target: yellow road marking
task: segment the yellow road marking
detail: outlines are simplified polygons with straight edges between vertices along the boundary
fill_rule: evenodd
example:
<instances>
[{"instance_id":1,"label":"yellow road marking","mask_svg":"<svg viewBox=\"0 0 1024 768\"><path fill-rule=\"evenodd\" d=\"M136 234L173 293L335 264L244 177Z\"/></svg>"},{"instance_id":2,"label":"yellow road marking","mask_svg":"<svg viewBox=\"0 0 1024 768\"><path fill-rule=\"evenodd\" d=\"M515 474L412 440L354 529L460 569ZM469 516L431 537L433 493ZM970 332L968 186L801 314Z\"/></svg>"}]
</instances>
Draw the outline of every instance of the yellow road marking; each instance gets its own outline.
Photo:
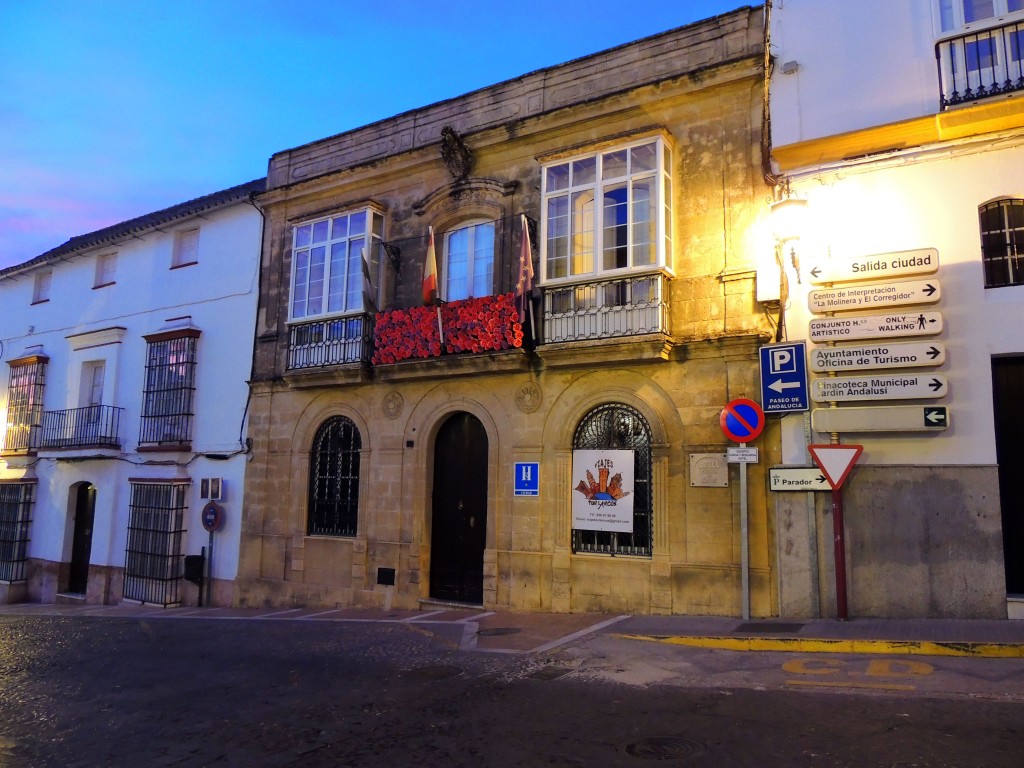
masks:
<instances>
[{"instance_id":1,"label":"yellow road marking","mask_svg":"<svg viewBox=\"0 0 1024 768\"><path fill-rule=\"evenodd\" d=\"M903 641L791 638L742 638L722 636L705 636L701 637L613 634L620 639L636 640L702 648L743 651L909 655L999 658L1024 658L1024 644L1009 644L936 641Z\"/></svg>"}]
</instances>

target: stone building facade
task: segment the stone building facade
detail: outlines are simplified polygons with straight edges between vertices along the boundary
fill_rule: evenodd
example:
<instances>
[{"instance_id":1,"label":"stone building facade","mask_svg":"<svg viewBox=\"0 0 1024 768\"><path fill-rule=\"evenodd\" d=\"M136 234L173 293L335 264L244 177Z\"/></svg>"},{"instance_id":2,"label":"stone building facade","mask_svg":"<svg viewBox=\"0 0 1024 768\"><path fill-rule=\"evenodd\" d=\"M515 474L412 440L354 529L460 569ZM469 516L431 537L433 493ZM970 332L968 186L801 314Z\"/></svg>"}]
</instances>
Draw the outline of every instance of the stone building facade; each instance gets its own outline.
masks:
<instances>
[{"instance_id":1,"label":"stone building facade","mask_svg":"<svg viewBox=\"0 0 1024 768\"><path fill-rule=\"evenodd\" d=\"M773 329L755 294L756 233L769 195L761 171L764 41L761 9L746 8L439 103L272 156L266 193L258 197L266 225L249 421L254 453L247 470L237 589L241 605L414 607L427 600L518 610L738 615L743 610L738 467L727 465L719 414L728 400L758 393L757 351ZM762 437L764 460L750 467L749 554L751 612L763 616L777 611L772 523L767 517L763 473L775 440ZM629 500L610 530L584 527L579 510L591 473L601 499ZM436 260L439 303L423 304L430 252ZM718 467L714 484L691 472L702 459ZM525 252L536 274L526 277Z\"/></svg>"}]
</instances>

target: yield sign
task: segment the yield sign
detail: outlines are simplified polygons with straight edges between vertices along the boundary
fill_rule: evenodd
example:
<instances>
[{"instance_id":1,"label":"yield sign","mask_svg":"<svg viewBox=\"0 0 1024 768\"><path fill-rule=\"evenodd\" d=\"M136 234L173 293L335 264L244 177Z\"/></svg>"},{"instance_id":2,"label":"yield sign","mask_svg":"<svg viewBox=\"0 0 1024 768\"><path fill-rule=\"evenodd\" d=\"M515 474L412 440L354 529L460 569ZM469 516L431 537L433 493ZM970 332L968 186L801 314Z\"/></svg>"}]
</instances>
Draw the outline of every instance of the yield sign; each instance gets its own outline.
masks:
<instances>
[{"instance_id":1,"label":"yield sign","mask_svg":"<svg viewBox=\"0 0 1024 768\"><path fill-rule=\"evenodd\" d=\"M815 462L825 475L833 490L839 489L846 479L863 450L863 446L859 445L824 444L807 446Z\"/></svg>"}]
</instances>

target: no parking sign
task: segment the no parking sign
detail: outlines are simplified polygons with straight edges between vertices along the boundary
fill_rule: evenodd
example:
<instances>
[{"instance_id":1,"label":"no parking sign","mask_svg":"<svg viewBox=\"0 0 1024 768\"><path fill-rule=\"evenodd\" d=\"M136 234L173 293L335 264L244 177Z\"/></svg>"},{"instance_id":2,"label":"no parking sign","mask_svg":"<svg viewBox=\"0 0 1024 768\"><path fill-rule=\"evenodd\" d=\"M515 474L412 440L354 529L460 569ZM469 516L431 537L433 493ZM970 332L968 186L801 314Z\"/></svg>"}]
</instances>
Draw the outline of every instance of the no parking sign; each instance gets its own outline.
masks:
<instances>
[{"instance_id":1,"label":"no parking sign","mask_svg":"<svg viewBox=\"0 0 1024 768\"><path fill-rule=\"evenodd\" d=\"M738 398L729 402L722 411L720 417L720 423L722 430L726 437L739 443L747 443L756 439L761 433L765 425L765 416L760 406L755 402L746 398Z\"/></svg>"}]
</instances>

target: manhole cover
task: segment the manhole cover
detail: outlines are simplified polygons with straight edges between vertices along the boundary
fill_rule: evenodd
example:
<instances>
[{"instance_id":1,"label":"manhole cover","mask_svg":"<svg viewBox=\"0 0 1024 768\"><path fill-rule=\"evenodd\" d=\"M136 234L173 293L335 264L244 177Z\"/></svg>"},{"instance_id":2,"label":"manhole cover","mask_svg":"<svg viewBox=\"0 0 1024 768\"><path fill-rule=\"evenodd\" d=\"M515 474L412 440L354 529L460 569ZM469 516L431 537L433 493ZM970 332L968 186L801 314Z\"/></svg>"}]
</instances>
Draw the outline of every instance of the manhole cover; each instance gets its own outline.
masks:
<instances>
[{"instance_id":1,"label":"manhole cover","mask_svg":"<svg viewBox=\"0 0 1024 768\"><path fill-rule=\"evenodd\" d=\"M484 637L493 636L512 635L520 632L520 628L506 627L499 627L495 628L481 629L476 634Z\"/></svg>"},{"instance_id":2,"label":"manhole cover","mask_svg":"<svg viewBox=\"0 0 1024 768\"><path fill-rule=\"evenodd\" d=\"M689 757L706 752L707 746L698 740L680 736L669 736L665 737L650 737L633 742L627 745L625 749L628 754L641 759L656 760L674 760Z\"/></svg>"},{"instance_id":3,"label":"manhole cover","mask_svg":"<svg viewBox=\"0 0 1024 768\"><path fill-rule=\"evenodd\" d=\"M461 668L449 665L432 665L409 670L403 674L403 676L426 681L442 680L456 677L462 673Z\"/></svg>"},{"instance_id":4,"label":"manhole cover","mask_svg":"<svg viewBox=\"0 0 1024 768\"><path fill-rule=\"evenodd\" d=\"M805 626L801 623L767 622L754 622L741 624L735 628L735 632L752 633L762 633L766 634L779 633L797 632Z\"/></svg>"}]
</instances>

